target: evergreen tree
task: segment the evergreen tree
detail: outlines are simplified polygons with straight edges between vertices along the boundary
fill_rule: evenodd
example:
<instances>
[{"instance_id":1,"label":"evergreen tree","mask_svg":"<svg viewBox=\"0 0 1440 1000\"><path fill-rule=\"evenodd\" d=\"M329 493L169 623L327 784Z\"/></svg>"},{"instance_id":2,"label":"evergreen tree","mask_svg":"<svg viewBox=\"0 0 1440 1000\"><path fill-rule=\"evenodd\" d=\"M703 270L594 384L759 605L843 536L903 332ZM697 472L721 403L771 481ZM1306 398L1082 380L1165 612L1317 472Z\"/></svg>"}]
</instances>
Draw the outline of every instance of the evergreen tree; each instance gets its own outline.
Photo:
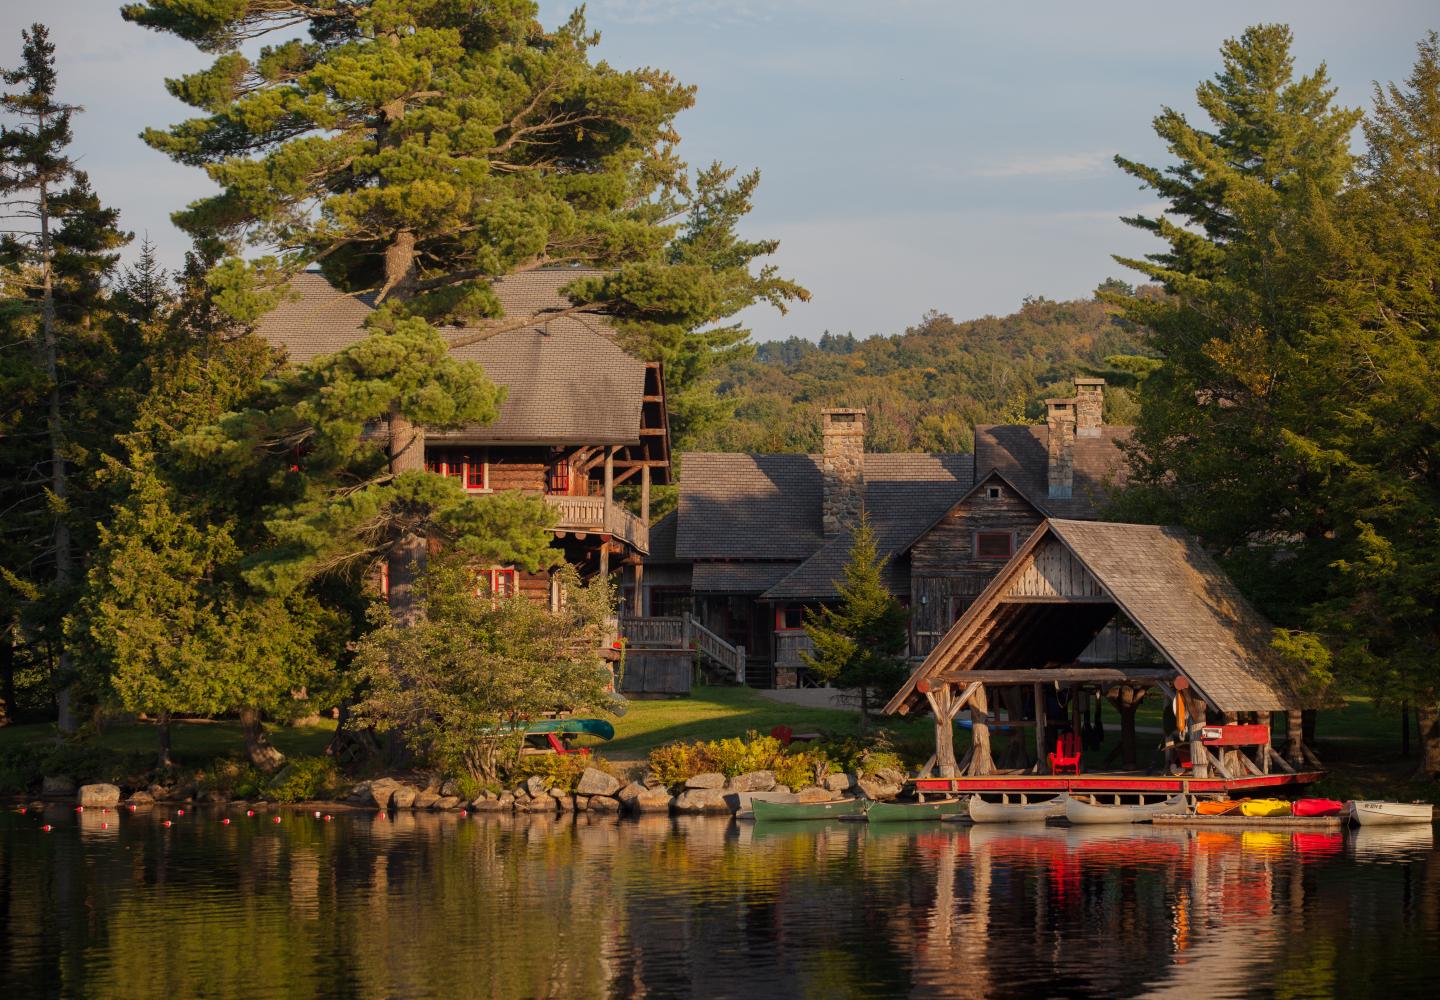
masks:
<instances>
[{"instance_id":1,"label":"evergreen tree","mask_svg":"<svg viewBox=\"0 0 1440 1000\"><path fill-rule=\"evenodd\" d=\"M53 680L61 732L73 732L78 724L72 659L59 624L79 582L79 554L86 549L97 511L86 476L98 466L98 455L107 447L131 397L123 389L130 365L124 331L108 313L106 282L118 261L117 249L130 239L116 228L117 212L104 208L66 151L71 138L70 118L79 108L58 101L53 45L43 24L23 31L22 65L0 74L11 89L0 95L0 111L19 122L0 131L0 193L16 223L0 245L0 264L6 271L2 322L11 345L27 335L35 347L31 355L10 349L3 353L4 381L18 392L10 396L3 498L12 574L45 584L27 610L34 639L53 661Z\"/></svg>"},{"instance_id":2,"label":"evergreen tree","mask_svg":"<svg viewBox=\"0 0 1440 1000\"><path fill-rule=\"evenodd\" d=\"M1333 89L1323 66L1307 76L1295 76L1290 31L1282 25L1260 25L1222 46L1223 71L1197 89L1197 101L1210 121L1208 130L1165 108L1154 127L1178 162L1162 170L1117 157L1117 163L1166 201L1166 214L1125 220L1164 239L1166 248L1143 259L1120 259L1164 288L1166 295L1101 296L1121 304L1126 318L1148 331L1147 345L1164 363L1144 380L1141 409L1131 450L1130 486L1116 516L1186 525L1218 549L1241 584L1279 622L1295 625L1316 596L1329 559L1324 542L1335 526L1306 464L1287 452L1278 430L1312 419L1315 411L1301 341L1323 293L1314 280L1318 258L1312 223L1328 214L1353 165L1348 141L1360 112L1333 106Z\"/></svg>"},{"instance_id":3,"label":"evergreen tree","mask_svg":"<svg viewBox=\"0 0 1440 1000\"><path fill-rule=\"evenodd\" d=\"M908 612L886 588L882 578L884 561L878 554L874 535L864 515L854 530L851 551L841 579L835 583L841 599L837 604L805 612L805 629L813 644L814 654L802 654L807 665L821 678L840 688L858 690L860 701L860 729L863 734L868 723L871 696L893 690L906 679L907 671L904 657L908 644Z\"/></svg>"}]
</instances>

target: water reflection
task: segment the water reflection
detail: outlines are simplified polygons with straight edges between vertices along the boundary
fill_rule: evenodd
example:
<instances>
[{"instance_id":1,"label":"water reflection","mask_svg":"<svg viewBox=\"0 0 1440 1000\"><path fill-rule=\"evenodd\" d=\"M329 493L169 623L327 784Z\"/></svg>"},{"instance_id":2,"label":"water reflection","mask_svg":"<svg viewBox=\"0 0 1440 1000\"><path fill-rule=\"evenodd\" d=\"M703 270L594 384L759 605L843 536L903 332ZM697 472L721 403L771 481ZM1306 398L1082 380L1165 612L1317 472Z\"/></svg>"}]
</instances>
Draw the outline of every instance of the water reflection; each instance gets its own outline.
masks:
<instances>
[{"instance_id":1,"label":"water reflection","mask_svg":"<svg viewBox=\"0 0 1440 1000\"><path fill-rule=\"evenodd\" d=\"M1440 863L1429 827L1336 833L1221 832L1147 828L972 828L949 824L738 824L714 819L493 817L347 815L328 823L289 813L281 825L235 813L226 827L216 814L75 814L57 807L40 816L10 814L0 819L0 969L7 995L136 997L709 996L1275 995L1427 992L1429 965L1440 950Z\"/></svg>"}]
</instances>

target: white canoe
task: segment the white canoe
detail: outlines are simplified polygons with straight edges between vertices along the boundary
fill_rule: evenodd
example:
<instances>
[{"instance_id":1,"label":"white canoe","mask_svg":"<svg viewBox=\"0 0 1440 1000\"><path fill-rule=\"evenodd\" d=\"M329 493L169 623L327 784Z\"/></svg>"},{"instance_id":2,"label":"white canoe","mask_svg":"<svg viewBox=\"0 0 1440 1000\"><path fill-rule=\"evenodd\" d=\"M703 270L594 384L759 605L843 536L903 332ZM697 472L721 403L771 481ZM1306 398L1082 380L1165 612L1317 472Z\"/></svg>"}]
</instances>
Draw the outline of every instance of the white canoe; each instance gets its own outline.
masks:
<instances>
[{"instance_id":1,"label":"white canoe","mask_svg":"<svg viewBox=\"0 0 1440 1000\"><path fill-rule=\"evenodd\" d=\"M1349 805L1349 814L1360 826L1399 825L1404 824L1431 823L1433 819L1433 806L1425 803L1404 803L1373 800L1354 800Z\"/></svg>"},{"instance_id":2,"label":"white canoe","mask_svg":"<svg viewBox=\"0 0 1440 1000\"><path fill-rule=\"evenodd\" d=\"M1104 804L1068 796L1064 804L1064 817L1073 825L1106 824L1121 824L1145 822L1158 815L1183 815L1189 811L1185 795L1175 795L1162 801L1146 804Z\"/></svg>"},{"instance_id":3,"label":"white canoe","mask_svg":"<svg viewBox=\"0 0 1440 1000\"><path fill-rule=\"evenodd\" d=\"M1065 812L1065 795L1049 800L1031 803L1007 802L1003 803L989 802L977 796L970 798L969 813L972 822L978 824L993 823L1043 822L1049 818L1063 816Z\"/></svg>"}]
</instances>

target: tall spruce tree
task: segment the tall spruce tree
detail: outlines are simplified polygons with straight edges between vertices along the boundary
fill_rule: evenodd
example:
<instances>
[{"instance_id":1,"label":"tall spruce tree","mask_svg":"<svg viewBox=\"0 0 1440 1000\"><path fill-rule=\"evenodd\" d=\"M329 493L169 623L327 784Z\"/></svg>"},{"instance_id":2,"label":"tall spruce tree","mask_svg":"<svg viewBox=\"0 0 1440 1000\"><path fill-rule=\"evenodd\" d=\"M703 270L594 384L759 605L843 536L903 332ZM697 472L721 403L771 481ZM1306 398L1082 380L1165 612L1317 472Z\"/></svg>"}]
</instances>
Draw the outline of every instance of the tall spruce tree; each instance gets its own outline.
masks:
<instances>
[{"instance_id":1,"label":"tall spruce tree","mask_svg":"<svg viewBox=\"0 0 1440 1000\"><path fill-rule=\"evenodd\" d=\"M8 88L0 97L0 111L16 123L0 130L0 194L14 223L0 245L0 264L6 271L3 323L12 341L28 334L34 354L4 351L5 381L24 390L8 398L13 429L6 438L5 509L13 574L45 583L29 609L35 642L51 657L60 730L71 733L78 727L74 668L59 624L79 582L79 555L93 530L95 503L87 483L124 412L129 396L120 389L135 359L126 353L125 330L109 312L106 284L118 260L117 251L130 237L117 229L118 213L103 206L65 149L71 141L71 117L79 109L58 100L54 47L43 24L22 32L22 64L0 74Z\"/></svg>"},{"instance_id":2,"label":"tall spruce tree","mask_svg":"<svg viewBox=\"0 0 1440 1000\"><path fill-rule=\"evenodd\" d=\"M1118 157L1117 163L1165 201L1165 214L1124 220L1165 240L1166 248L1143 259L1118 258L1164 288L1166 296L1101 295L1123 305L1125 317L1148 330L1148 344L1165 363L1145 380L1131 457L1131 484L1117 514L1186 525L1218 549L1242 584L1278 621L1295 625L1317 593L1329 555L1323 549L1334 520L1315 493L1315 476L1284 447L1279 428L1302 424L1315 410L1300 343L1322 293L1313 280L1318 257L1310 223L1328 212L1353 166L1348 140L1361 113L1336 106L1325 68L1296 77L1288 27L1262 24L1223 44L1221 72L1197 88L1197 101L1210 122L1199 128L1168 108L1153 123L1176 163L1161 169ZM1276 562L1281 549L1289 563Z\"/></svg>"},{"instance_id":3,"label":"tall spruce tree","mask_svg":"<svg viewBox=\"0 0 1440 1000\"><path fill-rule=\"evenodd\" d=\"M890 691L903 682L907 672L904 656L908 643L908 612L883 584L883 565L868 518L863 516L854 530L851 551L841 580L835 582L840 602L806 612L804 626L813 646L813 654L802 654L807 665L824 680L840 688L859 691L860 729L863 735L868 725L871 698L878 693Z\"/></svg>"}]
</instances>

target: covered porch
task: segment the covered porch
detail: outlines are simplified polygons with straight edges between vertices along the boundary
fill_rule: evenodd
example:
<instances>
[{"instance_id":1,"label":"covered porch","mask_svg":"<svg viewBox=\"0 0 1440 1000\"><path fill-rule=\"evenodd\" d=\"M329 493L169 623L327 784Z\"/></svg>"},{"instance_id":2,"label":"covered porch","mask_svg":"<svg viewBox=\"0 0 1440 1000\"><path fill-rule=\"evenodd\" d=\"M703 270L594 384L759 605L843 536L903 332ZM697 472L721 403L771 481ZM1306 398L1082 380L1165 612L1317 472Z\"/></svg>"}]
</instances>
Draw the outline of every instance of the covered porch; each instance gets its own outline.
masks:
<instances>
[{"instance_id":1,"label":"covered porch","mask_svg":"<svg viewBox=\"0 0 1440 1000\"><path fill-rule=\"evenodd\" d=\"M1300 739L1300 711L1314 703L1296 672L1268 645L1271 630L1194 540L1176 528L1054 520L1043 522L885 707L888 713L906 714L928 708L935 719L935 753L916 779L919 792L1187 791L1205 793L1308 783L1319 776L1318 762ZM1118 623L1144 641L1131 646L1150 654L1130 662L1081 663L1079 657L1101 631ZM1094 751L1090 723L1102 699L1114 707L1121 719L1123 757L1111 771ZM1154 754L1137 754L1136 711L1147 694L1157 693L1165 711ZM1286 713L1286 753L1278 754L1270 739L1272 713ZM970 728L969 750L956 758L956 725Z\"/></svg>"}]
</instances>

